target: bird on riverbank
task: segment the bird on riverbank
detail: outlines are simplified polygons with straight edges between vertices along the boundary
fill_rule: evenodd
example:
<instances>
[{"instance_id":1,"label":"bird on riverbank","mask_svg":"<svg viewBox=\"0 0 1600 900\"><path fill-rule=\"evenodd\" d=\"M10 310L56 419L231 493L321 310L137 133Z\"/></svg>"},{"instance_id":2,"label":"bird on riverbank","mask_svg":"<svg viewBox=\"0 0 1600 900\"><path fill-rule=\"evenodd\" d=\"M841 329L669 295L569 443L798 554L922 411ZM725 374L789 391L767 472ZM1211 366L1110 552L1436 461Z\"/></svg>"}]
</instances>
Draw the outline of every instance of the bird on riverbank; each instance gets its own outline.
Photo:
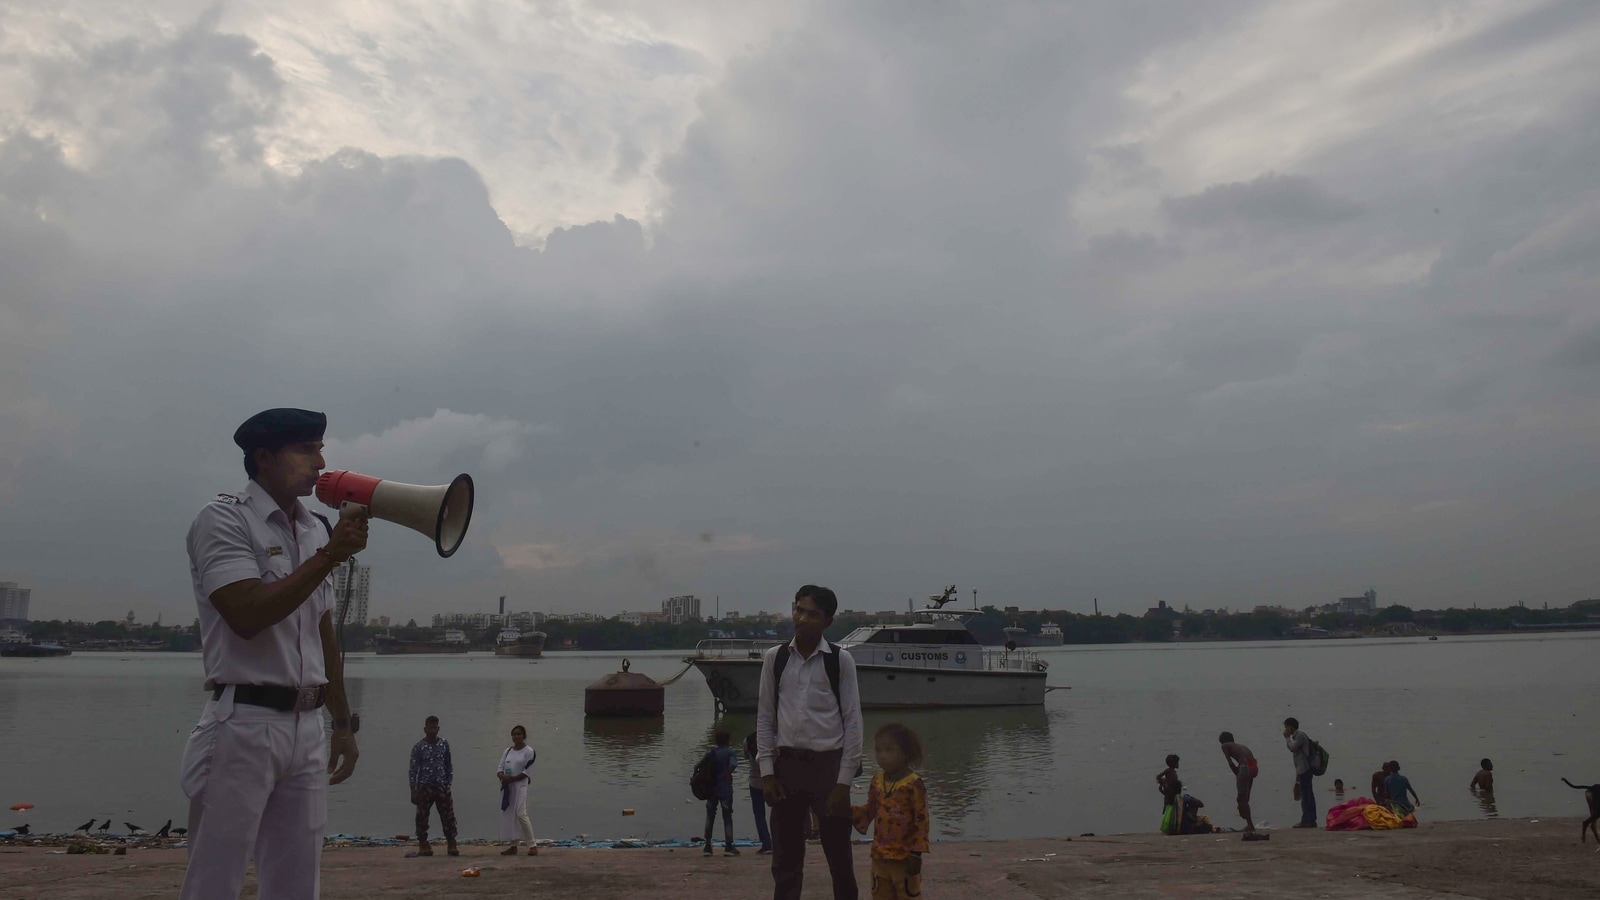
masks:
<instances>
[{"instance_id":1,"label":"bird on riverbank","mask_svg":"<svg viewBox=\"0 0 1600 900\"><path fill-rule=\"evenodd\" d=\"M108 819L104 823L98 830L102 832L108 832L112 824L112 820Z\"/></svg>"},{"instance_id":2,"label":"bird on riverbank","mask_svg":"<svg viewBox=\"0 0 1600 900\"><path fill-rule=\"evenodd\" d=\"M188 833L188 829L185 827L181 827L173 829L172 833L179 836L184 836Z\"/></svg>"},{"instance_id":3,"label":"bird on riverbank","mask_svg":"<svg viewBox=\"0 0 1600 900\"><path fill-rule=\"evenodd\" d=\"M128 830L128 834L135 836L143 836L146 832L141 827L125 821L124 825Z\"/></svg>"},{"instance_id":4,"label":"bird on riverbank","mask_svg":"<svg viewBox=\"0 0 1600 900\"><path fill-rule=\"evenodd\" d=\"M29 824L25 823L12 830L18 835L30 835L31 832Z\"/></svg>"},{"instance_id":5,"label":"bird on riverbank","mask_svg":"<svg viewBox=\"0 0 1600 900\"><path fill-rule=\"evenodd\" d=\"M93 828L97 820L92 818L90 820L74 829L75 832L86 832Z\"/></svg>"},{"instance_id":6,"label":"bird on riverbank","mask_svg":"<svg viewBox=\"0 0 1600 900\"><path fill-rule=\"evenodd\" d=\"M171 831L172 823L172 819L169 819L163 827L159 829L155 836L160 837L167 837Z\"/></svg>"}]
</instances>

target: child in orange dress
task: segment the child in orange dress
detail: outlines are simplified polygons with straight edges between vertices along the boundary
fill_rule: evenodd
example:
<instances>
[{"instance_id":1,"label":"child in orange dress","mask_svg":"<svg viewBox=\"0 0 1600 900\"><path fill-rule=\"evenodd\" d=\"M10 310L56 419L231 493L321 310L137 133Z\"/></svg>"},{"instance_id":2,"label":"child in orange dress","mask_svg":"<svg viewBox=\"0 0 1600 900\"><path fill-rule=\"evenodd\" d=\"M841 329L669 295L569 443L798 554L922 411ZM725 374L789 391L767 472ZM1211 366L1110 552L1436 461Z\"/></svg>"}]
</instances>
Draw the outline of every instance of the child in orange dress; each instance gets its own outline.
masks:
<instances>
[{"instance_id":1,"label":"child in orange dress","mask_svg":"<svg viewBox=\"0 0 1600 900\"><path fill-rule=\"evenodd\" d=\"M880 770L872 779L867 804L852 808L854 827L864 835L870 825L875 825L871 852L872 900L910 900L921 897L922 854L928 851L929 824L926 789L922 779L910 768L922 762L922 749L919 737L910 728L898 723L891 723L879 728L874 737L874 751Z\"/></svg>"}]
</instances>

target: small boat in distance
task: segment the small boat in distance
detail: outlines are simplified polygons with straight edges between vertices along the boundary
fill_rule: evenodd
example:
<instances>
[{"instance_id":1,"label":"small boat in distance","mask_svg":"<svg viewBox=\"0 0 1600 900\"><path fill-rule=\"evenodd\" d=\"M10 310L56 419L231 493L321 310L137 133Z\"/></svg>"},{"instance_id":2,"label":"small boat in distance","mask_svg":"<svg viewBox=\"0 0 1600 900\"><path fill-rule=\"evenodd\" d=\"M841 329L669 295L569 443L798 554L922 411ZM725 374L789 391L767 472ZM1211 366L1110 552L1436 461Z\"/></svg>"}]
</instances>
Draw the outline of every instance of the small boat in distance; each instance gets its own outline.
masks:
<instances>
[{"instance_id":1,"label":"small boat in distance","mask_svg":"<svg viewBox=\"0 0 1600 900\"><path fill-rule=\"evenodd\" d=\"M470 648L463 632L457 629L447 629L441 639L429 640L411 640L401 639L388 635L380 635L374 638L374 650L379 655L447 654L466 653Z\"/></svg>"},{"instance_id":2,"label":"small boat in distance","mask_svg":"<svg viewBox=\"0 0 1600 900\"><path fill-rule=\"evenodd\" d=\"M1038 634L1030 634L1023 628L1014 626L1002 629L1008 642L1013 642L1017 648L1039 647L1053 647L1062 646L1064 641L1064 633L1058 624L1051 622L1043 623Z\"/></svg>"},{"instance_id":3,"label":"small boat in distance","mask_svg":"<svg viewBox=\"0 0 1600 900\"><path fill-rule=\"evenodd\" d=\"M968 627L966 620L979 612L941 609L956 596L952 585L914 615L912 623L862 626L849 633L835 645L854 657L862 709L906 709L1043 705L1046 693L1046 662L1030 651L986 649ZM748 712L756 709L764 651L778 641L701 640L694 655L684 660L702 673L718 703L729 712Z\"/></svg>"},{"instance_id":4,"label":"small boat in distance","mask_svg":"<svg viewBox=\"0 0 1600 900\"><path fill-rule=\"evenodd\" d=\"M0 649L0 657L13 658L38 658L71 656L70 650L55 644L43 643L30 643L26 644L12 644Z\"/></svg>"},{"instance_id":5,"label":"small boat in distance","mask_svg":"<svg viewBox=\"0 0 1600 900\"><path fill-rule=\"evenodd\" d=\"M539 631L523 632L517 629L508 628L501 631L497 637L494 651L497 656L519 658L541 658L547 635Z\"/></svg>"}]
</instances>

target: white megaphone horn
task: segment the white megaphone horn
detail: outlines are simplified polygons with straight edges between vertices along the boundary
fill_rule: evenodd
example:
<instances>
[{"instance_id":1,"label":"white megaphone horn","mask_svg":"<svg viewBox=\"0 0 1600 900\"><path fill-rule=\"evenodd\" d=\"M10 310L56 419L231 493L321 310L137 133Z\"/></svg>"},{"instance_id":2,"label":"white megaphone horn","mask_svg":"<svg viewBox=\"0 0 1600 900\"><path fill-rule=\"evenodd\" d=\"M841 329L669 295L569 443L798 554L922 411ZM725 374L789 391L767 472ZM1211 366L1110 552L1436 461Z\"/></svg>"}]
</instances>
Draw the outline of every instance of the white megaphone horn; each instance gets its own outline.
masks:
<instances>
[{"instance_id":1,"label":"white megaphone horn","mask_svg":"<svg viewBox=\"0 0 1600 900\"><path fill-rule=\"evenodd\" d=\"M346 516L364 509L373 517L393 522L421 533L433 540L440 556L447 558L454 554L465 537L473 510L475 493L473 481L468 474L460 474L447 485L415 485L389 481L344 470L330 470L319 475L315 491L318 500Z\"/></svg>"}]
</instances>

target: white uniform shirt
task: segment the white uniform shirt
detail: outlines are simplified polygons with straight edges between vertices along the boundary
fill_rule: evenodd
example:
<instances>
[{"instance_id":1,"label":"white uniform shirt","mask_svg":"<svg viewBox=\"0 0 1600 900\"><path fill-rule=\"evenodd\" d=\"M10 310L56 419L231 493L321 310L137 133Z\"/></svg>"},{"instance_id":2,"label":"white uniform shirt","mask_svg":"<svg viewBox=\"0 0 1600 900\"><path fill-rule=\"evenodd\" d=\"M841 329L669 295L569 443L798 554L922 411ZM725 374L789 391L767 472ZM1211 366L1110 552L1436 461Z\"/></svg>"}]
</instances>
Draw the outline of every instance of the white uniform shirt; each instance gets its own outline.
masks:
<instances>
[{"instance_id":1,"label":"white uniform shirt","mask_svg":"<svg viewBox=\"0 0 1600 900\"><path fill-rule=\"evenodd\" d=\"M863 743L863 729L855 660L851 654L840 651L823 639L810 659L803 659L791 640L781 690L776 692L773 676L778 647L769 648L764 654L757 718L758 763L761 773L774 772L773 761L778 746L816 751L843 750L837 783L850 785L860 765ZM839 653L840 693L836 700L828 679L823 658L826 653Z\"/></svg>"},{"instance_id":2,"label":"white uniform shirt","mask_svg":"<svg viewBox=\"0 0 1600 900\"><path fill-rule=\"evenodd\" d=\"M207 690L221 683L310 687L327 683L319 626L322 615L331 608L331 578L325 580L301 606L283 620L248 640L238 635L225 622L209 598L218 589L250 578L268 582L284 579L328 541L327 528L296 500L292 522L259 484L252 480L240 496L220 495L200 512L190 529L187 541L193 586L199 613Z\"/></svg>"}]
</instances>

